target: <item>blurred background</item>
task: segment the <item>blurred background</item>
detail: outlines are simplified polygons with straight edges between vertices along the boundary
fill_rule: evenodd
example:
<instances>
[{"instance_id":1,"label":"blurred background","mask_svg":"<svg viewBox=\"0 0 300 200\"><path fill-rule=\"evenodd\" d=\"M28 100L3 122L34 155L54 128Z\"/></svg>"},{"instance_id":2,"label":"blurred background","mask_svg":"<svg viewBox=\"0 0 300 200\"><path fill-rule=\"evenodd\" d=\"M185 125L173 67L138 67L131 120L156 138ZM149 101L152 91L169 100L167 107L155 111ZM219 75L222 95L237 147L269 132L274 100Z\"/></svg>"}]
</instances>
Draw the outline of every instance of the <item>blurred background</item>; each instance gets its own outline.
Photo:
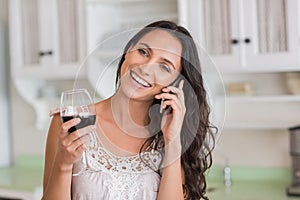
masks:
<instances>
[{"instance_id":1,"label":"blurred background","mask_svg":"<svg viewBox=\"0 0 300 200\"><path fill-rule=\"evenodd\" d=\"M175 21L190 30L195 40L208 54L217 68L223 81L227 100L221 102L226 111L224 126L220 127L214 154L213 167L208 174L208 195L213 199L297 199L286 195L286 188L299 183L300 166L299 151L295 157L290 144L290 128L300 126L300 2L296 0L168 0L161 1L157 0L0 0L0 108L2 112L0 116L0 200L8 197L20 199L39 199L41 195L41 185L43 165L43 157L49 122L49 110L59 107L59 100L61 91L72 88L75 80L78 85L94 90L93 72L87 67L79 69L84 58L92 52L97 56L100 67L120 50L115 48L93 51L98 44L110 36L134 28L140 28L153 21L163 19ZM220 81L214 92L216 100L222 92L223 87ZM98 92L95 97L102 99L106 96Z\"/></svg>"}]
</instances>

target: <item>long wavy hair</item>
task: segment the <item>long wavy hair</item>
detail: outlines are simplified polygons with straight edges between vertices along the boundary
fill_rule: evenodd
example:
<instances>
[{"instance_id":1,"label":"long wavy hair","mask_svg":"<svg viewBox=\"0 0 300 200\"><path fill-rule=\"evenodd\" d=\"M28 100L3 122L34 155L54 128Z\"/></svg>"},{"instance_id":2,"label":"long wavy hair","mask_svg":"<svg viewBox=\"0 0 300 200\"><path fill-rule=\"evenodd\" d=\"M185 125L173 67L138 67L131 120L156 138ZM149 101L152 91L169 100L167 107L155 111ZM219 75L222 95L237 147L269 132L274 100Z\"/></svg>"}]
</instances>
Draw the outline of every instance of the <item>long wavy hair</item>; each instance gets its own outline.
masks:
<instances>
[{"instance_id":1,"label":"long wavy hair","mask_svg":"<svg viewBox=\"0 0 300 200\"><path fill-rule=\"evenodd\" d=\"M185 181L183 187L186 199L195 200L203 199L208 200L206 193L207 186L205 173L212 165L212 152L215 142L214 136L218 129L212 125L209 120L210 110L207 99L207 94L204 85L201 70L200 61L195 43L191 35L184 27L180 26L173 22L169 21L157 21L146 26L131 38L125 47L123 54L119 62L118 67L116 81L116 88L118 88L120 83L120 78L121 68L129 48L134 46L146 34L157 29L166 31L178 39L182 46L181 64L182 68L180 74L185 78L185 83L183 88L185 96L186 113L183 124L181 134L181 145L187 148L182 148L181 163L184 171ZM161 130L153 127L153 131L157 133L151 137L146 141L141 149L142 150L145 144L150 144L147 142L154 142L154 149L158 149L159 144L163 143L163 134ZM159 113L156 105L156 109L150 109L149 113L151 122L150 124L160 125L161 117L153 117L155 113ZM192 88L194 96L189 92L185 92L190 88ZM152 105L159 104L158 100L154 100ZM157 172L161 175L159 171Z\"/></svg>"}]
</instances>

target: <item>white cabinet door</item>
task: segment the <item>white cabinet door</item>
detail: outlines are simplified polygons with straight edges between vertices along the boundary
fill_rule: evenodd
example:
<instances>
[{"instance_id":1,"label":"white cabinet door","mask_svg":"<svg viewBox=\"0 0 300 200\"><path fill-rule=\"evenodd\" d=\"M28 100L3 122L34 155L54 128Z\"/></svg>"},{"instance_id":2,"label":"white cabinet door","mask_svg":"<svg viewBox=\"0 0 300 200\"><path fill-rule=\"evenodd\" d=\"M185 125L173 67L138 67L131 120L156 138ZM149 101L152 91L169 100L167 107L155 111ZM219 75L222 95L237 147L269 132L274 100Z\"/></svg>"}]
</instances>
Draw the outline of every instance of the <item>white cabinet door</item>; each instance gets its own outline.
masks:
<instances>
[{"instance_id":1,"label":"white cabinet door","mask_svg":"<svg viewBox=\"0 0 300 200\"><path fill-rule=\"evenodd\" d=\"M201 12L204 16L202 32L201 34L204 47L217 65L223 68L231 68L234 66L238 66L241 62L240 58L241 50L239 43L240 43L240 36L238 10L238 5L236 0L202 0L204 10Z\"/></svg>"},{"instance_id":2,"label":"white cabinet door","mask_svg":"<svg viewBox=\"0 0 300 200\"><path fill-rule=\"evenodd\" d=\"M17 53L12 56L12 63L13 67L20 67L38 65L57 66L63 64L77 63L83 56L82 50L84 46L83 39L85 30L83 24L82 16L84 15L84 1L80 0L25 0L9 0L10 8L11 36L14 40L11 45L12 51Z\"/></svg>"},{"instance_id":3,"label":"white cabinet door","mask_svg":"<svg viewBox=\"0 0 300 200\"><path fill-rule=\"evenodd\" d=\"M240 57L241 52L240 39L240 29L239 25L240 21L239 14L239 7L238 0L179 0L179 8L180 24L188 28L191 32L197 43L204 48L219 68L227 69L239 66L241 62Z\"/></svg>"},{"instance_id":4,"label":"white cabinet door","mask_svg":"<svg viewBox=\"0 0 300 200\"><path fill-rule=\"evenodd\" d=\"M244 19L243 26L244 32L243 37L245 48L245 52L244 57L246 64L249 68L266 68L270 69L281 68L287 68L299 64L299 49L300 51L299 42L299 18L298 14L299 10L299 0L243 0Z\"/></svg>"},{"instance_id":5,"label":"white cabinet door","mask_svg":"<svg viewBox=\"0 0 300 200\"><path fill-rule=\"evenodd\" d=\"M30 21L34 19L29 18L32 14L29 9L23 9L29 6L27 4L33 4L30 6L37 6L37 9L33 10L37 13L34 14L38 23L36 24L38 28L34 27L39 32L35 33L38 37L38 41L39 46L36 50L38 51L37 58L38 64L58 63L58 51L55 39L55 34L57 31L56 21L57 19L56 12L55 14L56 1L42 0L29 0L32 2L22 1L23 13L23 19L22 24L24 32L22 34L30 36L23 39L25 43L27 39L34 42L37 38L32 37L30 28L34 28L30 25ZM26 61L26 56L24 58ZM27 63L30 64L32 63Z\"/></svg>"},{"instance_id":6,"label":"white cabinet door","mask_svg":"<svg viewBox=\"0 0 300 200\"><path fill-rule=\"evenodd\" d=\"M238 71L243 70L272 71L297 69L300 63L299 54L300 49L299 44L299 30L300 24L299 22L300 4L298 0L178 0L180 8L180 23L185 26L191 31L197 42L204 46L207 51L221 71Z\"/></svg>"}]
</instances>

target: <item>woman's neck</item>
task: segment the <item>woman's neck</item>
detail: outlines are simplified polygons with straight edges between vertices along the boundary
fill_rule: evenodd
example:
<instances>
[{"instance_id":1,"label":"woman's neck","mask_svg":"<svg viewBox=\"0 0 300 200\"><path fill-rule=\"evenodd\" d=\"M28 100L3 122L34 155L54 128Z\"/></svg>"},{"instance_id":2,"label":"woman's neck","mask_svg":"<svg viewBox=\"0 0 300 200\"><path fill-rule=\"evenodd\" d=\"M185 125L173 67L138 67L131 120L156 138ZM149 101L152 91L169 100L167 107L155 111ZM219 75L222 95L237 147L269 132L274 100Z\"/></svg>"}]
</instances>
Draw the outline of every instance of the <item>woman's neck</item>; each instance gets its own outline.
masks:
<instances>
[{"instance_id":1,"label":"woman's neck","mask_svg":"<svg viewBox=\"0 0 300 200\"><path fill-rule=\"evenodd\" d=\"M143 133L142 135L146 134L146 135L142 137L148 137L148 132L146 127L150 121L149 116L149 109L152 103L152 101L144 102L146 101L139 101L131 99L126 96L121 92L117 91L110 101L111 105L112 117L115 122L119 127L121 129L125 132L128 132L129 134ZM138 135L141 136L140 134Z\"/></svg>"}]
</instances>

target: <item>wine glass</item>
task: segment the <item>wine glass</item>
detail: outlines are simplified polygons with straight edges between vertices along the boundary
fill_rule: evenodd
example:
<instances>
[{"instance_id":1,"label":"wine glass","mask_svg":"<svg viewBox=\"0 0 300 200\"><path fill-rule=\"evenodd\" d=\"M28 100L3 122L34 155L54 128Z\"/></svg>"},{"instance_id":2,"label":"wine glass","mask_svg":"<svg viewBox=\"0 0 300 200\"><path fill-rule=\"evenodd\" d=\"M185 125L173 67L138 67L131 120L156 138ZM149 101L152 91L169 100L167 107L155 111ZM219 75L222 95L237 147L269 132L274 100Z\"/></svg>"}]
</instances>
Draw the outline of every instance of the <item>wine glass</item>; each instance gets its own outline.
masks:
<instances>
[{"instance_id":1,"label":"wine glass","mask_svg":"<svg viewBox=\"0 0 300 200\"><path fill-rule=\"evenodd\" d=\"M72 127L68 130L69 134L77 130L85 127L90 125L94 125L96 120L96 114L95 105L90 95L86 89L75 89L62 92L61 97L60 114L62 122L64 123L74 118L80 118L80 123ZM81 158L78 162L81 163L76 163L76 167L73 167L72 175L77 176L87 172L91 170L88 165L87 158L87 153L88 149L86 149L83 154ZM92 132L88 134L96 134Z\"/></svg>"}]
</instances>

